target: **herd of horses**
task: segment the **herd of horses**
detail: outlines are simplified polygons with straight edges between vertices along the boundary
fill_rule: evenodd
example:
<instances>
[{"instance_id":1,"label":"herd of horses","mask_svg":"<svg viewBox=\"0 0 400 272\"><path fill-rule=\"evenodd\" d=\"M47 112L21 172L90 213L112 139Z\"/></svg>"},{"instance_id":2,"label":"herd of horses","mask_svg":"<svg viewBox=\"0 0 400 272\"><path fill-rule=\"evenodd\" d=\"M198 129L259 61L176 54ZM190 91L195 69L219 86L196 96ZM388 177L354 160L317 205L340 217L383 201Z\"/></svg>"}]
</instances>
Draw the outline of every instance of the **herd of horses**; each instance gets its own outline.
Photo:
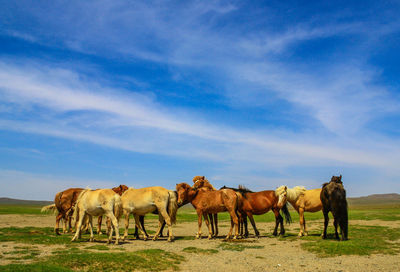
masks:
<instances>
[{"instance_id":1,"label":"herd of horses","mask_svg":"<svg viewBox=\"0 0 400 272\"><path fill-rule=\"evenodd\" d=\"M278 235L278 227L280 227L280 236L285 234L283 219L289 224L292 220L287 206L289 202L299 214L300 220L300 231L298 236L308 235L303 212L312 212L323 211L324 219L324 228L322 236L325 240L329 218L328 213L331 212L334 218L335 238L339 240L347 240L348 232L348 220L346 194L341 176L332 176L331 181L323 184L322 188L307 190L301 186L290 188L282 185L275 190L268 190L257 192L253 192L242 186L238 188L231 188L224 186L217 191L203 175L194 177L192 186L186 183L178 183L175 192L158 186L135 189L123 185L110 189L95 189L71 188L56 194L54 204L43 207L42 211L54 210L57 214L56 216L55 233L59 235L59 221L64 220L63 233L70 232L72 228L72 217L75 222L75 234L72 239L72 242L81 237L81 231L90 230L90 242L94 239L92 216L98 216L97 234L101 234L101 227L103 215L107 217L108 244L112 241L113 232L115 232L115 243L118 244L120 239L119 230L119 219L123 214L125 218L125 230L122 239L125 240L128 235L129 219L132 213L135 220L135 237L139 238L138 229L141 231L145 240L149 238L144 225L144 216L149 213L158 214L159 220L159 227L152 239L155 240L162 235L164 226L168 225L168 241L174 241L172 226L176 221L178 208L191 202L198 216L198 231L195 238L201 238L202 233L201 229L203 217L208 229L208 238L218 237L218 219L217 214L221 212L229 212L231 225L226 239L242 237L248 237L247 218L251 221L256 237L260 236L253 215L260 215L272 211L275 216L275 227L272 235ZM339 225L341 237L339 239L338 227Z\"/></svg>"}]
</instances>

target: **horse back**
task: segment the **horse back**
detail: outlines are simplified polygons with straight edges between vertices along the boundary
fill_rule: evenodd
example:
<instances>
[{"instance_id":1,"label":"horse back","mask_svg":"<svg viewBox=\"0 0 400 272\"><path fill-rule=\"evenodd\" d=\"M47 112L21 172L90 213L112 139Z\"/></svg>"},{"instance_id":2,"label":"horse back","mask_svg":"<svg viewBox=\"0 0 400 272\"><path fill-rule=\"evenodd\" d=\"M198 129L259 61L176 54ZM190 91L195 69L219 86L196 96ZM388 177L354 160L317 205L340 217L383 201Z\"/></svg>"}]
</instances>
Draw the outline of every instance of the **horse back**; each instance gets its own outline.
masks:
<instances>
[{"instance_id":1,"label":"horse back","mask_svg":"<svg viewBox=\"0 0 400 272\"><path fill-rule=\"evenodd\" d=\"M265 191L246 193L245 194L243 198L241 210L252 212L254 214L263 214L267 212L273 208L277 203L279 198L275 195L275 191L269 190L265 190Z\"/></svg>"}]
</instances>

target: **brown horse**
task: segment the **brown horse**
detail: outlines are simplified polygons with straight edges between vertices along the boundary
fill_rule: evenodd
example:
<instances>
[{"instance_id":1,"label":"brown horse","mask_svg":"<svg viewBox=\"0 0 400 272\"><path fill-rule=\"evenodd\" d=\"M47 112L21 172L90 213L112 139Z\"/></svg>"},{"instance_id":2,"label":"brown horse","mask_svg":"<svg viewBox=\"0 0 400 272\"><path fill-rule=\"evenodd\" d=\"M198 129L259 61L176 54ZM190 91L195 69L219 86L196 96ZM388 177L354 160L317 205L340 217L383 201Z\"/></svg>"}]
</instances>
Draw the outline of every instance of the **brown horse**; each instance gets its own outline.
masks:
<instances>
[{"instance_id":1,"label":"brown horse","mask_svg":"<svg viewBox=\"0 0 400 272\"><path fill-rule=\"evenodd\" d=\"M115 244L119 244L119 227L118 220L122 212L122 208L121 197L111 189L99 189L95 190L85 189L80 193L75 205L74 216L75 222L77 222L76 232L71 241L75 241L81 234L82 228L81 230L82 225L86 218L88 218L90 234L90 241L94 241L92 218L92 216L100 216L105 215L109 218L114 229L116 234L116 239ZM111 241L113 232L112 229L109 233L108 242L109 244Z\"/></svg>"},{"instance_id":2,"label":"brown horse","mask_svg":"<svg viewBox=\"0 0 400 272\"><path fill-rule=\"evenodd\" d=\"M257 228L254 220L253 215L259 215L264 214L271 210L274 212L276 223L274 228L273 235L276 236L278 227L280 224L280 235L285 235L285 230L283 224L283 217L279 214L281 209L285 217L286 222L289 223L291 222L291 217L287 207L286 199L284 194L280 194L276 191L268 190L257 192L253 192L242 186L238 189L231 188L239 193L243 196L240 201L239 210L242 215L244 225L245 229L245 237L249 236L248 235L247 221L246 217L249 218L253 228L255 232L256 237L259 237L259 232Z\"/></svg>"},{"instance_id":3,"label":"brown horse","mask_svg":"<svg viewBox=\"0 0 400 272\"><path fill-rule=\"evenodd\" d=\"M42 208L42 212L53 209L57 209L58 212L56 216L56 222L54 230L57 235L60 235L59 230L59 223L62 218L64 222L63 232L65 233L71 231L71 217L73 213L73 208L79 195L84 189L82 188L71 188L58 193L57 193L55 197L54 204L46 206Z\"/></svg>"},{"instance_id":4,"label":"brown horse","mask_svg":"<svg viewBox=\"0 0 400 272\"><path fill-rule=\"evenodd\" d=\"M341 175L339 176L332 176L330 183L324 183L322 189L320 196L323 207L324 221L324 228L322 236L326 240L327 232L327 226L329 222L329 218L328 213L331 212L334 218L335 238L339 240L339 237L337 229L338 225L340 226L341 236L342 241L348 239L348 212L347 207L346 192L341 181L342 177Z\"/></svg>"},{"instance_id":5,"label":"brown horse","mask_svg":"<svg viewBox=\"0 0 400 272\"><path fill-rule=\"evenodd\" d=\"M228 211L231 217L231 227L226 239L230 238L233 230L233 226L235 226L235 234L233 239L237 239L238 233L238 225L239 221L237 211L239 197L233 190L227 189L214 191L196 190L186 183L181 183L176 185L176 189L178 196L178 204L182 205L184 203L191 203L196 210L198 217L198 232L195 238L201 238L201 228L203 215L209 214L213 214L221 212ZM212 239L212 233L207 216L204 216L209 233L208 239Z\"/></svg>"},{"instance_id":6,"label":"brown horse","mask_svg":"<svg viewBox=\"0 0 400 272\"><path fill-rule=\"evenodd\" d=\"M322 203L320 197L321 193L321 189L315 189L307 190L301 186L297 186L293 188L287 188L287 186L281 186L275 190L282 194L286 194L287 200L299 214L300 230L298 236L300 237L304 235L307 236L308 234L306 227L306 223L305 219L304 212L311 212L313 213L322 210Z\"/></svg>"},{"instance_id":7,"label":"brown horse","mask_svg":"<svg viewBox=\"0 0 400 272\"><path fill-rule=\"evenodd\" d=\"M216 190L210 182L203 176L195 176L193 179L194 184L193 187L196 190L200 188L203 190L208 191L216 191ZM208 214L211 226L212 234L213 238L218 236L218 214L216 213L214 214ZM203 215L206 216L208 215Z\"/></svg>"}]
</instances>

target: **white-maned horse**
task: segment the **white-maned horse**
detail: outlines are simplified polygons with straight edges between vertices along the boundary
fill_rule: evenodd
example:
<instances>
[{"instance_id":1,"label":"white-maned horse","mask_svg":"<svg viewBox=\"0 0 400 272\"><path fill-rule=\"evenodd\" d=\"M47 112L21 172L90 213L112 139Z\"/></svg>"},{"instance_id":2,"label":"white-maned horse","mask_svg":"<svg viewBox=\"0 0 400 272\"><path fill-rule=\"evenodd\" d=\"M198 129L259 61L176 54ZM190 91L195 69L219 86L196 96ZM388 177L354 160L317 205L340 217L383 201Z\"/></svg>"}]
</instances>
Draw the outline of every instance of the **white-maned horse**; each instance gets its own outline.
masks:
<instances>
[{"instance_id":1,"label":"white-maned horse","mask_svg":"<svg viewBox=\"0 0 400 272\"><path fill-rule=\"evenodd\" d=\"M116 235L116 239L115 244L119 244L119 227L118 220L122 212L121 197L111 189L96 189L98 190L84 189L80 194L76 202L74 214L74 218L77 223L76 233L72 239L74 241L81 236L81 227L86 218L89 218L90 241L94 240L92 216L100 216L104 215L108 217L111 221L112 227L114 228ZM112 239L113 229L111 229L110 233L109 231L108 243L110 243Z\"/></svg>"},{"instance_id":2,"label":"white-maned horse","mask_svg":"<svg viewBox=\"0 0 400 272\"><path fill-rule=\"evenodd\" d=\"M302 186L297 186L292 188L288 188L285 186L281 186L276 190L284 191L286 190L286 196L287 200L299 214L300 230L298 236L308 235L306 228L306 224L304 216L304 212L316 212L322 210L322 203L320 197L321 189L314 189L308 190Z\"/></svg>"},{"instance_id":3,"label":"white-maned horse","mask_svg":"<svg viewBox=\"0 0 400 272\"><path fill-rule=\"evenodd\" d=\"M176 221L176 215L178 207L176 193L159 186L155 186L153 187L149 187L138 189L130 188L124 192L121 198L123 209L123 213L125 216L125 230L123 238L124 239L128 236L129 218L130 213L134 214L136 227L142 231L145 240L148 238L146 234L139 223L139 216L143 216L148 213L158 211L159 217L159 227L153 238L153 241L157 239L160 233L161 227L164 222L165 221L168 226L169 234L168 241L173 241L172 226Z\"/></svg>"}]
</instances>

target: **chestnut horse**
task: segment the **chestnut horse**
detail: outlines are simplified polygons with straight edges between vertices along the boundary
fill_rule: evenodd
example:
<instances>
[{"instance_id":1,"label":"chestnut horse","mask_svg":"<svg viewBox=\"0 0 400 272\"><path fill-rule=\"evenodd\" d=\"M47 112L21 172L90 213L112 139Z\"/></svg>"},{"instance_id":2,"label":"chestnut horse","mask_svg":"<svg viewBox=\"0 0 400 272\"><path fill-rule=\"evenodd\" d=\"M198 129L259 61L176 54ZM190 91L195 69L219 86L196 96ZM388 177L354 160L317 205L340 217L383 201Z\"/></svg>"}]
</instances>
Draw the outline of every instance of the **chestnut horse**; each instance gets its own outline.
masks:
<instances>
[{"instance_id":1,"label":"chestnut horse","mask_svg":"<svg viewBox=\"0 0 400 272\"><path fill-rule=\"evenodd\" d=\"M213 214L221 212L228 211L231 217L231 227L226 239L230 238L233 230L233 226L235 226L235 234L233 239L237 239L238 233L238 225L239 221L237 211L239 196L233 190L227 189L214 191L196 190L186 183L181 183L176 185L176 189L178 196L178 204L182 205L184 203L191 203L196 210L198 217L198 233L196 234L196 238L201 238L201 228L203 215L209 214ZM212 232L208 221L208 217L204 216L209 232L208 238L212 239Z\"/></svg>"},{"instance_id":2,"label":"chestnut horse","mask_svg":"<svg viewBox=\"0 0 400 272\"><path fill-rule=\"evenodd\" d=\"M209 191L214 191L216 190L208 180L203 176L195 176L193 179L194 184L192 188L197 189L201 188L202 190ZM208 214L211 226L212 234L213 237L217 237L218 235L218 214L216 213L214 214Z\"/></svg>"},{"instance_id":3,"label":"chestnut horse","mask_svg":"<svg viewBox=\"0 0 400 272\"><path fill-rule=\"evenodd\" d=\"M301 186L297 186L291 189L286 186L281 186L276 190L279 192L286 195L287 200L299 214L300 230L298 236L308 235L306 227L306 223L304 215L304 212L317 212L322 210L322 203L320 197L321 193L321 189L315 189L307 190Z\"/></svg>"},{"instance_id":4,"label":"chestnut horse","mask_svg":"<svg viewBox=\"0 0 400 272\"><path fill-rule=\"evenodd\" d=\"M329 219L328 213L331 212L334 218L335 238L339 240L339 237L337 229L338 225L340 226L341 236L342 241L348 239L348 214L347 207L346 192L341 181L342 177L341 175L339 176L332 176L330 183L324 183L320 196L323 207L324 221L324 228L322 236L326 240L326 232Z\"/></svg>"},{"instance_id":5,"label":"chestnut horse","mask_svg":"<svg viewBox=\"0 0 400 272\"><path fill-rule=\"evenodd\" d=\"M105 215L109 218L114 229L116 234L116 239L115 244L119 244L119 227L118 220L122 212L122 208L121 197L111 189L99 189L95 190L85 189L80 193L78 199L77 197L74 213L74 218L77 223L76 232L71 241L74 241L81 236L81 228L85 218L88 218L90 234L90 241L94 241L92 216L100 216ZM111 242L113 233L112 229L109 233L108 242L109 244Z\"/></svg>"},{"instance_id":6,"label":"chestnut horse","mask_svg":"<svg viewBox=\"0 0 400 272\"><path fill-rule=\"evenodd\" d=\"M55 197L54 204L43 207L41 211L44 212L48 210L52 210L57 209L58 212L56 216L56 222L54 230L57 235L60 235L59 230L59 223L62 218L64 222L63 232L65 233L71 231L71 217L73 212L73 208L79 195L84 189L82 188L71 188L60 192L58 192Z\"/></svg>"},{"instance_id":7,"label":"chestnut horse","mask_svg":"<svg viewBox=\"0 0 400 272\"><path fill-rule=\"evenodd\" d=\"M280 213L281 209L287 223L292 222L291 217L287 207L286 199L284 194L280 194L276 191L271 190L267 190L258 192L253 192L242 186L240 186L239 189L231 188L231 189L236 191L242 195L239 207L239 211L242 215L244 225L245 229L245 237L249 236L248 235L247 221L246 217L249 218L253 228L255 232L256 237L259 237L259 232L257 228L254 220L253 215L259 215L264 214L271 210L274 212L275 218L275 227L273 233L274 236L276 236L278 227L280 224L280 235L284 235L285 231L283 223L283 218Z\"/></svg>"}]
</instances>

